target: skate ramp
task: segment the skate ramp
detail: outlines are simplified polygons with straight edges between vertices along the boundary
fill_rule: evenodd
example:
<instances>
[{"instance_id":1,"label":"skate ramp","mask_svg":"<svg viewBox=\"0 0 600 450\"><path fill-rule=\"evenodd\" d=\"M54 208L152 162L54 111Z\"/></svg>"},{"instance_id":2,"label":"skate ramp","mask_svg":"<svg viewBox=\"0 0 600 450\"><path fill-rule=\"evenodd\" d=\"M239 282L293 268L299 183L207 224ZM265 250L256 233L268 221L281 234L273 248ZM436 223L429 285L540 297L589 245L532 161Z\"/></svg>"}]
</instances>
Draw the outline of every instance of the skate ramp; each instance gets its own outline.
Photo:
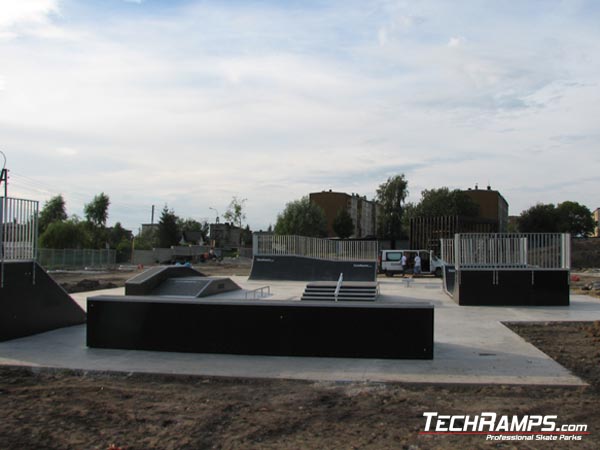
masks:
<instances>
[{"instance_id":1,"label":"skate ramp","mask_svg":"<svg viewBox=\"0 0 600 450\"><path fill-rule=\"evenodd\" d=\"M0 341L4 341L31 335L69 326L85 323L86 315L84 311L69 295L39 264L28 261L12 261L4 263L3 286L0 290Z\"/></svg>"}]
</instances>

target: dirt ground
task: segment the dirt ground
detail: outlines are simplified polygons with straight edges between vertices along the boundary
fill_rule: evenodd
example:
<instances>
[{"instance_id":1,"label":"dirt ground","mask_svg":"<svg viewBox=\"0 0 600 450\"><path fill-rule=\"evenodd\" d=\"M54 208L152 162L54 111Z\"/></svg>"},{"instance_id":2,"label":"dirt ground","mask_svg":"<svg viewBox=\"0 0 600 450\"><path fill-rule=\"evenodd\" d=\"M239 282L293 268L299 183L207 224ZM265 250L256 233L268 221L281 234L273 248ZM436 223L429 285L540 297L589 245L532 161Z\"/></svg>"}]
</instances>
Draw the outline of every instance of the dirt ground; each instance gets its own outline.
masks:
<instances>
[{"instance_id":1,"label":"dirt ground","mask_svg":"<svg viewBox=\"0 0 600 450\"><path fill-rule=\"evenodd\" d=\"M51 276L69 293L82 292L94 290L122 287L128 279L140 273L147 268L132 266L125 266L120 269L107 271L103 270L73 271L56 271L50 272ZM239 259L226 259L216 262L208 262L195 265L194 268L207 276L229 276L233 275L248 276L250 272L251 264L251 260L241 258Z\"/></svg>"},{"instance_id":2,"label":"dirt ground","mask_svg":"<svg viewBox=\"0 0 600 450\"><path fill-rule=\"evenodd\" d=\"M95 373L44 369L0 368L0 449L108 449L111 445L123 449L405 449L494 448L520 449L557 448L598 449L600 444L600 323L544 323L509 325L516 331L589 383L589 387L544 387L489 385L438 385L363 383L322 383L282 380L239 379L175 376ZM436 411L442 414L477 415L487 411L510 415L556 414L560 424L587 424L591 434L576 442L520 442L518 446L501 442L487 442L484 436L443 435L437 436L420 435L425 423L423 412Z\"/></svg>"},{"instance_id":3,"label":"dirt ground","mask_svg":"<svg viewBox=\"0 0 600 450\"><path fill-rule=\"evenodd\" d=\"M544 387L493 385L451 385L380 383L344 383L107 373L91 373L61 370L0 367L0 449L165 449L411 449L484 448L523 449L553 448L596 449L600 447L600 322L570 323L505 324L587 382L588 387ZM448 435L421 435L425 425L424 413L430 410L443 414L478 415L484 412L512 415L557 415L559 424L586 424L590 433L577 442L489 442L482 436Z\"/></svg>"}]
</instances>

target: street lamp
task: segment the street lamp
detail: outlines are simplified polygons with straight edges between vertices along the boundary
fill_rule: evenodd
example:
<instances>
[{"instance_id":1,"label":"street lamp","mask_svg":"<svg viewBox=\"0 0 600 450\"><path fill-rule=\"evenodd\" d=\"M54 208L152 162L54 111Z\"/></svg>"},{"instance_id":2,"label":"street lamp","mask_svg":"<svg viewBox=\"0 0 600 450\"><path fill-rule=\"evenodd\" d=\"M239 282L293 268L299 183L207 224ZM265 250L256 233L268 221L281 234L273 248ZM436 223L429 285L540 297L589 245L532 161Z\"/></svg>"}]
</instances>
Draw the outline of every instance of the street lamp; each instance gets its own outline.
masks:
<instances>
[{"instance_id":1,"label":"street lamp","mask_svg":"<svg viewBox=\"0 0 600 450\"><path fill-rule=\"evenodd\" d=\"M219 223L219 213L217 209L212 207L209 207L209 209L215 211L216 215L216 219L215 223Z\"/></svg>"}]
</instances>

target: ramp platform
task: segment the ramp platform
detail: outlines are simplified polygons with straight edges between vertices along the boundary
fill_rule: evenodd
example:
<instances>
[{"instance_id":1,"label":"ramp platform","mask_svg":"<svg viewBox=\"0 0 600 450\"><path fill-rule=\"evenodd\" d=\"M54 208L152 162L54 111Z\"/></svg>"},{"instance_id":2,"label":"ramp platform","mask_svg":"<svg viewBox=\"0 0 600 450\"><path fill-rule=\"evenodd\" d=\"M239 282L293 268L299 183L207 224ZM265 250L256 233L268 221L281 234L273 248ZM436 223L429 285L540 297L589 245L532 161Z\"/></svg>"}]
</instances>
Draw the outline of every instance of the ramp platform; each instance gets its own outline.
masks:
<instances>
[{"instance_id":1,"label":"ramp platform","mask_svg":"<svg viewBox=\"0 0 600 450\"><path fill-rule=\"evenodd\" d=\"M361 302L325 302L256 300L252 301L204 299L198 300L141 296L95 296L87 299L88 322L87 327L87 343L88 347L184 352L259 355L337 357L410 359L433 359L434 310L432 304L377 304Z\"/></svg>"},{"instance_id":2,"label":"ramp platform","mask_svg":"<svg viewBox=\"0 0 600 450\"><path fill-rule=\"evenodd\" d=\"M457 269L447 266L445 270L444 289L456 303L462 306L570 306L569 270L505 270L497 271L491 270Z\"/></svg>"}]
</instances>

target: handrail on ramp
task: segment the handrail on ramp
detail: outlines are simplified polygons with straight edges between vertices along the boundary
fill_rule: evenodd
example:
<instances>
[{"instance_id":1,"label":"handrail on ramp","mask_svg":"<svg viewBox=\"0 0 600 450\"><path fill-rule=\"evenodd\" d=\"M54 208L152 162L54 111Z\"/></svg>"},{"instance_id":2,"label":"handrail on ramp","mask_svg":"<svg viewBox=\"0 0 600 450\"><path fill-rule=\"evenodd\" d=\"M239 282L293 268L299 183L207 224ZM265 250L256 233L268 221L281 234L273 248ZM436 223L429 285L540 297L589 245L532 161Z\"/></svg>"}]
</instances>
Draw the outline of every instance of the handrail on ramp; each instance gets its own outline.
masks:
<instances>
[{"instance_id":1,"label":"handrail on ramp","mask_svg":"<svg viewBox=\"0 0 600 450\"><path fill-rule=\"evenodd\" d=\"M334 299L337 303L338 299L339 291L340 291L343 281L343 273L340 273L339 280L338 278L337 284L334 295Z\"/></svg>"}]
</instances>

